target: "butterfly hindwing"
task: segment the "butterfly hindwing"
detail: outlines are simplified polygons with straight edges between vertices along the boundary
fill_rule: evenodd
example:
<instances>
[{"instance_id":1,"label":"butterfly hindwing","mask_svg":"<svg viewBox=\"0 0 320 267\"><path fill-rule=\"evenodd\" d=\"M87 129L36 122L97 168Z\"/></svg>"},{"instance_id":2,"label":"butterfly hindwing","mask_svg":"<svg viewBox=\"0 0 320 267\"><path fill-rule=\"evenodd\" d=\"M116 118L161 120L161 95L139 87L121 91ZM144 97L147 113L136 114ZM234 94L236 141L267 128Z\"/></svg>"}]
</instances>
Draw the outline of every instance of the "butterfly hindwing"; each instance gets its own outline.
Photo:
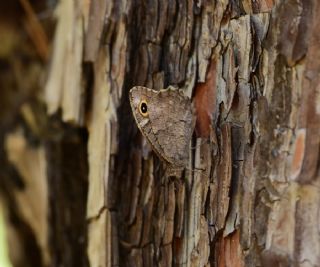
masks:
<instances>
[{"instance_id":1,"label":"butterfly hindwing","mask_svg":"<svg viewBox=\"0 0 320 267\"><path fill-rule=\"evenodd\" d=\"M174 166L184 166L187 164L188 156L188 148L192 136L194 125L194 115L191 100L178 90L169 88L158 91L138 86L130 90L130 103L137 123L140 130L150 143L155 151L161 159ZM147 107L147 111L146 115L142 113L140 109L144 100Z\"/></svg>"}]
</instances>

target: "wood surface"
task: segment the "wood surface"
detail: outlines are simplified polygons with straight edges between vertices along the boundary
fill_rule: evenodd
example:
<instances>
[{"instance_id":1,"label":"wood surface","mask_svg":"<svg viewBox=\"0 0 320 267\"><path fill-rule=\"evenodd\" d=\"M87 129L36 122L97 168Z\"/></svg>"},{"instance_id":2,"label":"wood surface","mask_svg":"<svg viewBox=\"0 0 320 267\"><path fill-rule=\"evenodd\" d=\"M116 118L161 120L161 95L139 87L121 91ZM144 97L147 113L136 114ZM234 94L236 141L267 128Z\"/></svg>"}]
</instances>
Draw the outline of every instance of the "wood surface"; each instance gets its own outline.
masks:
<instances>
[{"instance_id":1,"label":"wood surface","mask_svg":"<svg viewBox=\"0 0 320 267\"><path fill-rule=\"evenodd\" d=\"M220 0L165 0L145 1L123 0L68 0L61 1L19 0L0 3L0 199L5 210L9 253L13 266L114 266L248 267L263 266L320 266L320 195L319 156L320 134L320 32L319 28L320 4L319 0ZM163 174L163 166L137 128L130 108L128 94L132 86L144 86L156 89L165 88L170 85L177 86L193 99L197 112L197 123L190 150L190 163L179 179L166 179Z\"/></svg>"}]
</instances>

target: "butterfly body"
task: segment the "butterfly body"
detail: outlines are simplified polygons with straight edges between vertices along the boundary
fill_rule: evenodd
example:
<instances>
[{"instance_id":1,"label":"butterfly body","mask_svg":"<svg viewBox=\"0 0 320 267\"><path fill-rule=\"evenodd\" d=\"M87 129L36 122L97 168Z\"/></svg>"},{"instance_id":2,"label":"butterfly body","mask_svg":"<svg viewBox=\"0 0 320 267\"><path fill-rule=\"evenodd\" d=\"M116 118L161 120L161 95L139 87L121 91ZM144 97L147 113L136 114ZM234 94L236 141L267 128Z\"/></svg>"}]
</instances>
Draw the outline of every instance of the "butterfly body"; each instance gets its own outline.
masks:
<instances>
[{"instance_id":1,"label":"butterfly body","mask_svg":"<svg viewBox=\"0 0 320 267\"><path fill-rule=\"evenodd\" d=\"M130 102L133 114L139 129L149 142L158 157L170 166L168 167L179 169L186 167L188 163L189 147L190 142L194 128L195 122L194 112L191 100L183 94L181 90L174 89L171 87L157 91L141 86L135 86L130 91Z\"/></svg>"}]
</instances>

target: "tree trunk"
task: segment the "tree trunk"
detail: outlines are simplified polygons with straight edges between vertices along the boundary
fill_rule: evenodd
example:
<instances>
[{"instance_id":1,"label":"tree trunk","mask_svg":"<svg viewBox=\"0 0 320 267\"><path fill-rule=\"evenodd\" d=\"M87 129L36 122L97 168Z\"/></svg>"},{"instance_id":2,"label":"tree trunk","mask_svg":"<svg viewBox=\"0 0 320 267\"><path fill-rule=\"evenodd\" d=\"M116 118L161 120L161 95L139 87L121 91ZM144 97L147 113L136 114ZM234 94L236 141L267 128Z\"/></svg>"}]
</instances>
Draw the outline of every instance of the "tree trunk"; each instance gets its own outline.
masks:
<instances>
[{"instance_id":1,"label":"tree trunk","mask_svg":"<svg viewBox=\"0 0 320 267\"><path fill-rule=\"evenodd\" d=\"M0 178L1 200L4 204L10 258L14 266L233 266L320 266L319 206L320 202L319 148L320 142L319 88L320 80L320 33L319 29L320 3L316 0L201 1L187 0L165 0L145 1L121 0L61 1L50 7L54 1L21 0L0 4L0 26L3 43L0 47L1 80L0 119ZM190 162L181 177L167 178L163 173L164 167L140 133L131 113L128 95L130 88L139 84L157 90L172 85L180 88L192 99L196 109L197 122L190 148ZM164 109L163 116L171 116Z\"/></svg>"}]
</instances>

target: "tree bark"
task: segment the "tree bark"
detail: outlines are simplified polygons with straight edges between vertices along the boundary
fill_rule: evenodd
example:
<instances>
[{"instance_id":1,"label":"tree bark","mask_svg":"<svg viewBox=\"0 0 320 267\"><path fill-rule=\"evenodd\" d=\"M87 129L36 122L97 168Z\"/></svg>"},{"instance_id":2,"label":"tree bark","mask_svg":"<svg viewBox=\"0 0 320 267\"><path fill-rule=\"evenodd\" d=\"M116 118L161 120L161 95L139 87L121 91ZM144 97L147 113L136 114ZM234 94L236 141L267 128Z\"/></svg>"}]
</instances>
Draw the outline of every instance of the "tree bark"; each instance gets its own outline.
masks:
<instances>
[{"instance_id":1,"label":"tree bark","mask_svg":"<svg viewBox=\"0 0 320 267\"><path fill-rule=\"evenodd\" d=\"M10 258L14 266L248 266L320 266L319 206L320 202L319 173L320 117L319 113L320 55L320 34L318 23L320 4L317 0L200 1L186 0L168 0L146 1L123 0L59 1L54 7L49 5L52 1L21 0L16 2L0 4L0 25L7 45L0 45L1 84L0 115L0 191L5 210ZM130 88L139 84L157 90L172 85L180 88L192 99L196 109L197 122L190 148L190 163L181 177L168 179L163 174L163 166L137 128L130 109L128 94Z\"/></svg>"}]
</instances>

